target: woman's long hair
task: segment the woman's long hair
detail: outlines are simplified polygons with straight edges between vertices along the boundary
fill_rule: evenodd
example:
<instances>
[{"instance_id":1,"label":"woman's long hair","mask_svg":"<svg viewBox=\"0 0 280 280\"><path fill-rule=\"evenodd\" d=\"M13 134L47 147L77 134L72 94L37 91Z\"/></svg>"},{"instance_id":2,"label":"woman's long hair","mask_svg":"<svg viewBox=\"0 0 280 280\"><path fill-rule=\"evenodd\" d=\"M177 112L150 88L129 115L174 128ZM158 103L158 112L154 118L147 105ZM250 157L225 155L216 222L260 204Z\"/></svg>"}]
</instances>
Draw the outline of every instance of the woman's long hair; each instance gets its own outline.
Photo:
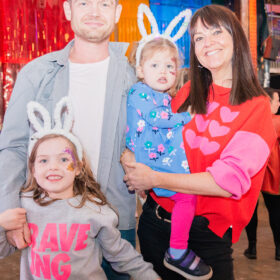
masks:
<instances>
[{"instance_id":1,"label":"woman's long hair","mask_svg":"<svg viewBox=\"0 0 280 280\"><path fill-rule=\"evenodd\" d=\"M28 165L28 169L29 173L26 185L21 189L22 193L33 191L33 200L41 206L46 206L59 199L51 199L43 188L39 186L35 179L33 174L34 169L34 165L39 145L45 141L51 139L63 138L68 142L71 147L80 172L75 178L73 185L73 192L74 196L81 195L81 200L79 205L74 207L79 208L83 207L87 200L95 203L99 205L103 205L107 204L106 198L100 189L100 185L96 181L93 176L91 169L87 160L84 155L82 161L83 162L79 161L76 149L72 142L62 135L50 134L39 139L35 144L29 158Z\"/></svg>"},{"instance_id":2,"label":"woman's long hair","mask_svg":"<svg viewBox=\"0 0 280 280\"><path fill-rule=\"evenodd\" d=\"M203 7L196 11L191 20L189 30L191 38L190 57L190 69L189 73L191 84L189 96L179 109L179 112L187 111L189 106L191 106L191 112L201 114L206 114L206 105L208 97L209 88L213 81L211 73L209 70L201 66L195 54L195 47L194 36L198 20L200 19L202 23L206 28L213 27L217 28L222 26L229 32L232 37L233 43L232 72L232 86L229 101L230 105L238 105L254 97L262 95L266 95L259 83L254 70L251 57L249 45L246 36L238 19L232 11L225 7L217 5L209 5Z\"/></svg>"}]
</instances>

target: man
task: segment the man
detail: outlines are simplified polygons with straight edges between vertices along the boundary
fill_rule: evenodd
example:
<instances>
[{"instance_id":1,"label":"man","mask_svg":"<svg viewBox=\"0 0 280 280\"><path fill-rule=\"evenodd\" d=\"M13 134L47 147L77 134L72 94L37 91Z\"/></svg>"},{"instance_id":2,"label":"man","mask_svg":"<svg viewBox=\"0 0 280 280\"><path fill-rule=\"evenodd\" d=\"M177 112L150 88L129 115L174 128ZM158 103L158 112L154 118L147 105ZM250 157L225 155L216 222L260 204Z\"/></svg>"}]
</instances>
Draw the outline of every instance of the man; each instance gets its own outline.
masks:
<instances>
[{"instance_id":1,"label":"man","mask_svg":"<svg viewBox=\"0 0 280 280\"><path fill-rule=\"evenodd\" d=\"M55 105L63 96L69 95L73 104L75 122L73 130L81 140L89 158L93 172L102 189L109 201L119 211L119 227L123 237L135 244L135 199L134 194L129 193L123 181L123 171L119 161L121 154L125 147L126 109L126 92L135 81L135 76L126 59L125 54L127 45L120 43L109 43L109 38L120 16L122 7L117 0L68 0L63 3L66 17L70 22L75 35L75 39L63 49L40 57L27 64L19 73L5 117L2 131L0 138L0 211L10 208L19 207L19 188L24 184L26 177L27 146L31 129L28 122L26 110L26 104L31 100L36 100L45 106L49 111L51 115ZM19 248L24 248L30 240L30 235L27 225L22 230L8 233L8 239ZM128 276L113 275L107 274L109 279L128 279Z\"/></svg>"}]
</instances>

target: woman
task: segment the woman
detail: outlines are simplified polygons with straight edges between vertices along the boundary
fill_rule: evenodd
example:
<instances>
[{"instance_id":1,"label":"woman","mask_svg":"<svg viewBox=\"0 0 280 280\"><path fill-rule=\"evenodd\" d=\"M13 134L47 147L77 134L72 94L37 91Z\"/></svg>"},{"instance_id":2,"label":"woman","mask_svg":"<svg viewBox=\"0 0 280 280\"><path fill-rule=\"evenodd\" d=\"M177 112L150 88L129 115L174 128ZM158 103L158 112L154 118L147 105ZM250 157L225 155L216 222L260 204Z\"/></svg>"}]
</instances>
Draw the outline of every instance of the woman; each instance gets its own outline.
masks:
<instances>
[{"instance_id":1,"label":"woman","mask_svg":"<svg viewBox=\"0 0 280 280\"><path fill-rule=\"evenodd\" d=\"M259 84L254 72L247 40L239 21L229 9L216 5L209 5L201 8L193 15L190 25L191 44L190 55L190 82L186 83L172 101L172 107L175 112L189 111L195 116L183 129L184 146L192 174L174 174L157 172L140 163L128 163L129 156L122 157L128 170L124 179L132 190L146 190L155 187L160 187L178 192L198 195L196 213L190 233L189 246L195 253L203 258L213 269L213 279L234 279L231 242L237 242L242 230L250 220L256 204L268 157L276 136L272 125L269 100ZM167 198L160 198L150 191L140 219L138 232L141 250L145 260L153 262L155 269L163 279L183 279L161 266L160 262L168 245L170 230L170 213L174 204ZM193 259L193 263L194 267L197 260Z\"/></svg>"},{"instance_id":2,"label":"woman","mask_svg":"<svg viewBox=\"0 0 280 280\"><path fill-rule=\"evenodd\" d=\"M280 141L280 116L276 114L279 108L280 104L279 99L279 95L280 91L272 88L265 88L266 93L269 95L271 103L271 109L273 125L277 135L277 140L271 151L264 177L262 188L262 193L267 210L268 209L270 226L273 234L275 247L275 259L280 261L280 190L279 186L280 182L280 147L279 149ZM257 212L258 206L258 202L257 204L254 213L249 223L246 227L246 231L248 239L249 246L244 252L245 256L250 259L256 259L257 257L256 245L257 239L257 232L258 216Z\"/></svg>"}]
</instances>

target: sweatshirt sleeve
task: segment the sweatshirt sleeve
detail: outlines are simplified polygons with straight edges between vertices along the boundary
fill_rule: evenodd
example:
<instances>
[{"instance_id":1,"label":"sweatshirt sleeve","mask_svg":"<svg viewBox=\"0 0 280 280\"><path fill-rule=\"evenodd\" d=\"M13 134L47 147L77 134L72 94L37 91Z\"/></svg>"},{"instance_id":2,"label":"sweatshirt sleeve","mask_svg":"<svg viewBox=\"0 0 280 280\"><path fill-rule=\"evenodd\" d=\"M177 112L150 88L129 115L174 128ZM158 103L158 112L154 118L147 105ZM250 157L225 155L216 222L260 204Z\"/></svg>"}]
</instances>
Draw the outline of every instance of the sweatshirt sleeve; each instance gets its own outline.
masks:
<instances>
[{"instance_id":1,"label":"sweatshirt sleeve","mask_svg":"<svg viewBox=\"0 0 280 280\"><path fill-rule=\"evenodd\" d=\"M106 215L106 219L103 224L99 232L97 237L98 241L101 246L104 258L108 260L116 271L128 273L130 275L136 280L150 280L159 279L159 277L153 269L152 264L148 263L144 261L142 256L136 251L130 243L125 240L121 238L119 230L116 228L117 224L117 217L113 210L111 215Z\"/></svg>"},{"instance_id":2,"label":"sweatshirt sleeve","mask_svg":"<svg viewBox=\"0 0 280 280\"><path fill-rule=\"evenodd\" d=\"M6 234L5 229L0 226L0 259L1 259L8 256L12 254L16 251L16 248L8 243L6 236Z\"/></svg>"},{"instance_id":3,"label":"sweatshirt sleeve","mask_svg":"<svg viewBox=\"0 0 280 280\"><path fill-rule=\"evenodd\" d=\"M232 198L239 199L248 191L251 185L251 180L258 172L264 168L270 154L270 151L276 139L276 134L273 127L269 102L267 102L266 98L261 98L260 102L254 107L253 111L242 124L241 128L237 131L221 153L220 157L209 167L205 170L212 174L216 183L222 188L232 194Z\"/></svg>"}]
</instances>

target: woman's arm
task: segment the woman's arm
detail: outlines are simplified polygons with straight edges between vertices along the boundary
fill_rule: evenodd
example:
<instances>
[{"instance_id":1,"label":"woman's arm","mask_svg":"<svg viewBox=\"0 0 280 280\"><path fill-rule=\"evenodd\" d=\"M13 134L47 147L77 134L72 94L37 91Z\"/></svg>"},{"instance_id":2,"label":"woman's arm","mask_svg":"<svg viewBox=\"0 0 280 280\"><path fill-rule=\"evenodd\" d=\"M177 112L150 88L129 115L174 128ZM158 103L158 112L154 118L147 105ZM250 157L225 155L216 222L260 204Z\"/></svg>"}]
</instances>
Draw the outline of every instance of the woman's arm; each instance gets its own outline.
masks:
<instances>
[{"instance_id":1,"label":"woman's arm","mask_svg":"<svg viewBox=\"0 0 280 280\"><path fill-rule=\"evenodd\" d=\"M139 163L125 163L126 167L130 170L124 177L124 180L129 187L130 190L145 190L150 189L154 187L158 187L182 193L201 195L206 195L226 197L231 197L231 193L226 191L217 185L212 176L209 172L205 172L189 174L185 174L165 173L154 171L146 165Z\"/></svg>"},{"instance_id":2,"label":"woman's arm","mask_svg":"<svg viewBox=\"0 0 280 280\"><path fill-rule=\"evenodd\" d=\"M251 179L259 172L264 169L272 146L275 140L275 133L272 124L271 117L271 113L268 101L265 97L255 99L242 109L241 113L244 120L241 127L235 132L230 140L213 163L206 168L205 172L201 172L190 174L159 174L142 165L127 165L131 168L134 167L133 171L128 173L124 179L127 180L127 184L133 188L140 189L148 189L156 186L183 193L229 197L233 199L239 199L250 190L251 184Z\"/></svg>"}]
</instances>

